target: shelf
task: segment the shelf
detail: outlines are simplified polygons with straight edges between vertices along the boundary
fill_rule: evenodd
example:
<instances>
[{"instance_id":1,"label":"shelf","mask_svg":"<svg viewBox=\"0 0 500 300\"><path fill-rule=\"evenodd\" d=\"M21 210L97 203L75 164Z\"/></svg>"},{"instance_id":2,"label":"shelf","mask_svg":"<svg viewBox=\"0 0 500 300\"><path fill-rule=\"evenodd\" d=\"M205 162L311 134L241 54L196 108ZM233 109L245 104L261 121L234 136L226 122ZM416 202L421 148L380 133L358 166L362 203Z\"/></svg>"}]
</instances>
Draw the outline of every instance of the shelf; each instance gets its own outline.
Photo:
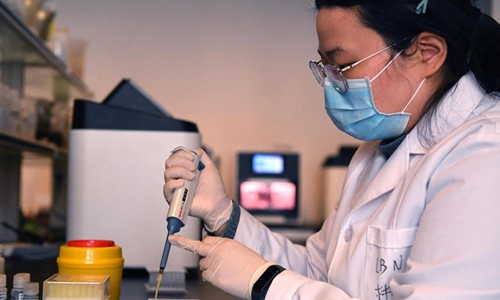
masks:
<instances>
[{"instance_id":1,"label":"shelf","mask_svg":"<svg viewBox=\"0 0 500 300\"><path fill-rule=\"evenodd\" d=\"M67 157L67 150L46 142L28 139L19 137L3 131L0 131L0 155L4 152L11 152L15 153L22 152L31 152L56 158L63 158Z\"/></svg>"},{"instance_id":2,"label":"shelf","mask_svg":"<svg viewBox=\"0 0 500 300\"><path fill-rule=\"evenodd\" d=\"M81 79L73 73L63 60L56 56L38 36L0 0L0 81L2 85L2 91L0 100L5 100L2 104L2 118L8 119L13 116L20 116L23 108L21 100L28 101L48 101L52 104L70 108L73 100L80 98L92 100L93 94ZM68 155L67 149L51 143L0 129L0 215L0 220L16 226L20 223L20 210L22 200L37 194L52 198L52 205L59 211L64 212L67 198L66 186ZM20 238L13 232L4 227L0 226L0 241L15 241ZM55 114L56 121L63 121L64 116ZM57 127L48 129L47 136L56 131ZM25 110L29 116L32 111ZM10 126L15 122L11 120Z\"/></svg>"},{"instance_id":3,"label":"shelf","mask_svg":"<svg viewBox=\"0 0 500 300\"><path fill-rule=\"evenodd\" d=\"M56 84L53 84L54 88L54 94L63 93L69 94L70 98L92 98L92 93L83 81L70 71L66 64L53 53L37 35L33 32L20 20L0 1L0 35L2 38L0 45L0 63L2 66L10 64L17 64L21 65L26 69L44 69L44 75L49 74Z\"/></svg>"}]
</instances>

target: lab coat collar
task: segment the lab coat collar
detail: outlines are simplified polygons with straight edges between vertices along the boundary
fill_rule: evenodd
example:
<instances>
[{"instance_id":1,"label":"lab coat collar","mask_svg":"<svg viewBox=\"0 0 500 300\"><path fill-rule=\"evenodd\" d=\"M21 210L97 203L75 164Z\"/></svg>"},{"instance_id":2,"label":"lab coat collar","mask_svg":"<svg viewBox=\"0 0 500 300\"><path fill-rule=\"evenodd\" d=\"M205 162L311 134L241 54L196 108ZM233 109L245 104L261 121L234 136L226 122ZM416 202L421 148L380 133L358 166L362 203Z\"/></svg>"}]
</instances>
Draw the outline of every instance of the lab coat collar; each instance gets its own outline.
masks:
<instances>
[{"instance_id":1,"label":"lab coat collar","mask_svg":"<svg viewBox=\"0 0 500 300\"><path fill-rule=\"evenodd\" d=\"M480 87L472 72L468 72L446 93L442 101L439 105L434 115L430 124L430 131L433 135L433 140L436 144L445 136L458 127L471 117L476 107L478 106L485 94L484 90ZM429 120L424 116L417 124L408 135L407 140L410 154L425 154L431 147L422 144L418 136L418 132L430 132L425 127L429 126Z\"/></svg>"},{"instance_id":2,"label":"lab coat collar","mask_svg":"<svg viewBox=\"0 0 500 300\"><path fill-rule=\"evenodd\" d=\"M369 184L369 188L363 189L353 206L358 208L383 194L395 188L398 183L409 168L411 154L425 154L429 149L421 144L418 138L418 128L428 124L424 117L408 135L395 152L386 160L384 155L375 150L379 142L367 142L363 145L358 152L369 153L373 153L373 155L356 155L353 160L355 167L351 173L348 173L346 184L346 188L357 185L361 177L366 177L361 173L368 171L359 167L369 165L373 171L367 170L374 176ZM446 135L469 119L485 94L476 81L472 73L468 73L462 77L459 81L445 96L432 119L431 127L434 134L434 138L436 143L440 141Z\"/></svg>"}]
</instances>

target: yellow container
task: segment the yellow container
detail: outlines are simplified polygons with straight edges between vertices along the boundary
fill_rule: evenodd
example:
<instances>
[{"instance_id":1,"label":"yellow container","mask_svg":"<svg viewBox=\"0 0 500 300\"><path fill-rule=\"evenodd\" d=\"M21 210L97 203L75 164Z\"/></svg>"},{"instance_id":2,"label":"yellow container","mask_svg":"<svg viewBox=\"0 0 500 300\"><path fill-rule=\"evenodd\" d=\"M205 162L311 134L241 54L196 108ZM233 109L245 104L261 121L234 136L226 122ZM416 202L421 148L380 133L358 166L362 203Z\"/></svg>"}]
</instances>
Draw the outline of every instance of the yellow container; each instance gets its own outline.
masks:
<instances>
[{"instance_id":1,"label":"yellow container","mask_svg":"<svg viewBox=\"0 0 500 300\"><path fill-rule=\"evenodd\" d=\"M110 275L110 288L111 300L120 300L121 283L124 261L121 247L115 245L114 241L104 240L73 240L67 242L67 244L60 247L59 255L57 259L58 271L59 274L63 274Z\"/></svg>"}]
</instances>

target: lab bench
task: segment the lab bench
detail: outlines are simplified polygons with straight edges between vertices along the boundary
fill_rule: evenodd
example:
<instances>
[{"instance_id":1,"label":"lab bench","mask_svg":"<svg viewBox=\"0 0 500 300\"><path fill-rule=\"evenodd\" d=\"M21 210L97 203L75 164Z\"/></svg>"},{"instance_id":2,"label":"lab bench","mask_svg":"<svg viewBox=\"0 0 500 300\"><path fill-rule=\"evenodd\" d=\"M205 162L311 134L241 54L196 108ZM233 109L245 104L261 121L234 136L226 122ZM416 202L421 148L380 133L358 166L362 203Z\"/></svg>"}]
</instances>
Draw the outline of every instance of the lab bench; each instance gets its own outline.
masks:
<instances>
[{"instance_id":1,"label":"lab bench","mask_svg":"<svg viewBox=\"0 0 500 300\"><path fill-rule=\"evenodd\" d=\"M43 281L58 272L56 260L56 257L38 257L32 256L31 259L6 258L5 269L7 276L7 285L10 291L14 274L22 272L26 272L31 274L31 281L40 283L40 296L42 292ZM238 299L213 286L207 282L203 282L201 278L201 273L197 270L192 270L186 278L186 287L187 293L179 293L159 294L158 299L176 299L209 300L233 300ZM120 300L146 300L150 298L154 298L154 294L146 292L146 283L148 283L149 275L146 270L141 269L137 270L124 268L123 274Z\"/></svg>"},{"instance_id":2,"label":"lab bench","mask_svg":"<svg viewBox=\"0 0 500 300\"><path fill-rule=\"evenodd\" d=\"M157 299L180 299L203 300L231 300L239 299L226 293L207 282L202 282L200 271L195 274L190 276L186 280L186 286L187 294L160 294ZM154 294L146 292L145 286L148 280L149 276L146 271L142 272L130 271L125 270L122 281L121 294L120 300L145 300L154 298Z\"/></svg>"}]
</instances>

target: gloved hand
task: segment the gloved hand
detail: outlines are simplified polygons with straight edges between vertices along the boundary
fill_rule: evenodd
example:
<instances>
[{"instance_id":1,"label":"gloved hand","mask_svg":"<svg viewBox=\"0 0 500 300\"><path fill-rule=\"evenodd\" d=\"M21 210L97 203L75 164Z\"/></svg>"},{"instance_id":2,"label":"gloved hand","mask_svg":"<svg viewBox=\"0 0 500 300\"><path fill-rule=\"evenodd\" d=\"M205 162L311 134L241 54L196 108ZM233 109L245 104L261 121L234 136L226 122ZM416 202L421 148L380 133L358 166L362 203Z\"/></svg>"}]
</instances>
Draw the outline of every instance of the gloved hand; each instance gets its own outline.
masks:
<instances>
[{"instance_id":1,"label":"gloved hand","mask_svg":"<svg viewBox=\"0 0 500 300\"><path fill-rule=\"evenodd\" d=\"M227 195L219 171L206 153L201 149L190 149L197 153L205 167L200 173L197 186L189 215L201 218L205 223L206 229L210 232L215 232L228 221L232 211L232 201ZM170 204L174 189L183 187L186 180L192 180L195 176L194 171L198 167L193 161L194 159L193 154L183 151L178 151L171 155L166 161L164 175L165 182L163 190L166 201Z\"/></svg>"},{"instance_id":2,"label":"gloved hand","mask_svg":"<svg viewBox=\"0 0 500 300\"><path fill-rule=\"evenodd\" d=\"M272 263L267 262L263 257L244 245L232 239L207 236L201 242L177 235L172 235L168 238L171 244L188 250L203 257L199 262L200 270L202 270L202 279L211 283L215 286L238 298L247 299L251 300L251 290L254 283Z\"/></svg>"}]
</instances>

